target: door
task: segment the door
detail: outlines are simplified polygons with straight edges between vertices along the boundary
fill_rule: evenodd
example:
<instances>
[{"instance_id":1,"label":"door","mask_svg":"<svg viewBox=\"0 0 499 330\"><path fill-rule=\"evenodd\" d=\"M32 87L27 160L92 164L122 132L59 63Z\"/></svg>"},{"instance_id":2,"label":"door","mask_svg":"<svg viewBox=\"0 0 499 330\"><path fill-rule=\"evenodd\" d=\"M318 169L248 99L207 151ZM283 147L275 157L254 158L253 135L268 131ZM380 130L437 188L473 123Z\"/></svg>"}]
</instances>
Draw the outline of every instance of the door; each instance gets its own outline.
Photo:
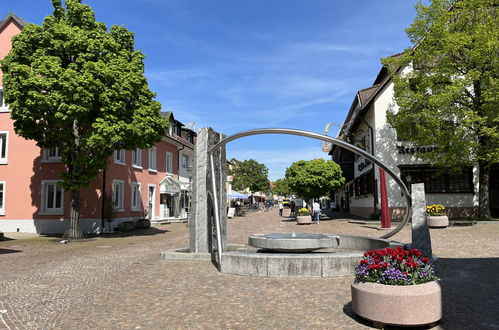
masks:
<instances>
[{"instance_id":1,"label":"door","mask_svg":"<svg viewBox=\"0 0 499 330\"><path fill-rule=\"evenodd\" d=\"M149 220L153 220L154 219L155 201L155 186L153 185L149 185L148 188L148 212L147 217Z\"/></svg>"}]
</instances>

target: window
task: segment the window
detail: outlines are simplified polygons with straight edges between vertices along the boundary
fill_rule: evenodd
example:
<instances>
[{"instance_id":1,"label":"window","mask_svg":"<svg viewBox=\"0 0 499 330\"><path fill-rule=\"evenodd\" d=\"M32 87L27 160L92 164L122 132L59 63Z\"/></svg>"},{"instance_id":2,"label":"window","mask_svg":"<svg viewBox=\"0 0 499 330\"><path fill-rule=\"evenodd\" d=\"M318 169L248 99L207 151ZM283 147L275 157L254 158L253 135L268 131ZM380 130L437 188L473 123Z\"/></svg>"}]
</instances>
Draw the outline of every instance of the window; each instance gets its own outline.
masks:
<instances>
[{"instance_id":1,"label":"window","mask_svg":"<svg viewBox=\"0 0 499 330\"><path fill-rule=\"evenodd\" d=\"M464 170L459 174L439 173L437 168L426 166L401 166L401 177L404 183L407 185L410 191L410 185L416 183L425 183L425 193L473 193L473 181L472 168L468 168Z\"/></svg>"},{"instance_id":2,"label":"window","mask_svg":"<svg viewBox=\"0 0 499 330\"><path fill-rule=\"evenodd\" d=\"M131 210L134 211L140 211L141 209L141 200L140 187L140 183L132 182L131 188L132 186L131 206Z\"/></svg>"},{"instance_id":3,"label":"window","mask_svg":"<svg viewBox=\"0 0 499 330\"><path fill-rule=\"evenodd\" d=\"M124 210L124 181L120 180L113 180L112 192L113 194L113 202L115 207L118 212L123 212Z\"/></svg>"},{"instance_id":4,"label":"window","mask_svg":"<svg viewBox=\"0 0 499 330\"><path fill-rule=\"evenodd\" d=\"M8 108L6 104L5 104L3 88L1 86L0 89L0 112L7 112L8 110Z\"/></svg>"},{"instance_id":5,"label":"window","mask_svg":"<svg viewBox=\"0 0 499 330\"><path fill-rule=\"evenodd\" d=\"M123 150L115 150L114 155L114 163L122 165L125 165L125 151Z\"/></svg>"},{"instance_id":6,"label":"window","mask_svg":"<svg viewBox=\"0 0 499 330\"><path fill-rule=\"evenodd\" d=\"M44 149L43 152L43 160L46 162L59 162L61 158L60 154L59 149L58 147L52 147L54 148Z\"/></svg>"},{"instance_id":7,"label":"window","mask_svg":"<svg viewBox=\"0 0 499 330\"><path fill-rule=\"evenodd\" d=\"M133 150L132 153L132 165L133 167L137 167L142 168L141 163L141 159L142 155L141 151L143 150L136 148L138 149Z\"/></svg>"},{"instance_id":8,"label":"window","mask_svg":"<svg viewBox=\"0 0 499 330\"><path fill-rule=\"evenodd\" d=\"M64 211L63 205L64 201L64 189L60 186L56 180L47 180L42 182L42 203L41 214L53 214L62 215Z\"/></svg>"},{"instance_id":9,"label":"window","mask_svg":"<svg viewBox=\"0 0 499 330\"><path fill-rule=\"evenodd\" d=\"M4 181L0 181L0 215L5 215L5 200L6 188L6 184Z\"/></svg>"},{"instance_id":10,"label":"window","mask_svg":"<svg viewBox=\"0 0 499 330\"><path fill-rule=\"evenodd\" d=\"M10 132L4 131L0 131L0 164L7 164L8 158L8 133Z\"/></svg>"},{"instance_id":11,"label":"window","mask_svg":"<svg viewBox=\"0 0 499 330\"><path fill-rule=\"evenodd\" d=\"M166 155L166 172L172 174L173 172L173 154L169 152L167 152Z\"/></svg>"},{"instance_id":12,"label":"window","mask_svg":"<svg viewBox=\"0 0 499 330\"><path fill-rule=\"evenodd\" d=\"M191 167L190 166L190 157L188 155L182 154L182 167L187 168Z\"/></svg>"},{"instance_id":13,"label":"window","mask_svg":"<svg viewBox=\"0 0 499 330\"><path fill-rule=\"evenodd\" d=\"M374 183L374 176L372 168L370 171L356 178L354 181L355 196L359 197L368 195L369 194L373 194L375 190Z\"/></svg>"},{"instance_id":14,"label":"window","mask_svg":"<svg viewBox=\"0 0 499 330\"><path fill-rule=\"evenodd\" d=\"M156 147L151 147L153 148L149 149L149 170L154 171L158 170L157 169L156 164Z\"/></svg>"}]
</instances>

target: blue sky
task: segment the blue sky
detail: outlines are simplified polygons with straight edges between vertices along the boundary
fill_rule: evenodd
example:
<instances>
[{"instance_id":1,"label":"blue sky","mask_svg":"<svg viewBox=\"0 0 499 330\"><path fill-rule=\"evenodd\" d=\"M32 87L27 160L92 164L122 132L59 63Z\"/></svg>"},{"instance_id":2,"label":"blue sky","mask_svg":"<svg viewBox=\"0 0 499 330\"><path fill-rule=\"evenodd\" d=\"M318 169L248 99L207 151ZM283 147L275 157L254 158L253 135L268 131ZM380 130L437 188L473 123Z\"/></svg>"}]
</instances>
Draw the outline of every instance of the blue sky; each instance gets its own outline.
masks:
<instances>
[{"instance_id":1,"label":"blue sky","mask_svg":"<svg viewBox=\"0 0 499 330\"><path fill-rule=\"evenodd\" d=\"M322 132L328 122L342 123L357 90L371 86L381 67L379 59L399 52L411 45L403 30L413 21L415 14L414 5L416 1L382 0L371 1L367 0L336 1L330 0L136 0L83 0L95 10L97 20L105 22L109 26L122 25L135 33L136 48L141 49L146 56L146 73L150 86L166 111L173 111L176 118L185 124L194 122L197 128L210 126L227 135L250 129L275 127L292 128ZM236 140L228 145L228 156L242 160L252 158L268 166L271 181L283 176L285 169L294 161L328 156L320 150L320 141L299 137L275 135L263 135ZM40 24L45 16L53 12L50 0L3 0L1 6L5 13L12 11L29 22ZM329 135L336 136L338 127L333 124Z\"/></svg>"}]
</instances>

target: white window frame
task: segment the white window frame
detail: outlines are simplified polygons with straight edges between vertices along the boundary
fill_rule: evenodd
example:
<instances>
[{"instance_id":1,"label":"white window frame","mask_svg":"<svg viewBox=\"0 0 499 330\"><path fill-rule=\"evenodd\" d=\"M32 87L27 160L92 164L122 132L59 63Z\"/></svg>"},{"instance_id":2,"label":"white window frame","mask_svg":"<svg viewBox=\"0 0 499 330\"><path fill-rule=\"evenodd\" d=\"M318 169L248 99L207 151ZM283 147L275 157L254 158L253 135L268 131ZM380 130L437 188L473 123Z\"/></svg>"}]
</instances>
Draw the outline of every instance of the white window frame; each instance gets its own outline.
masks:
<instances>
[{"instance_id":1,"label":"white window frame","mask_svg":"<svg viewBox=\"0 0 499 330\"><path fill-rule=\"evenodd\" d=\"M42 186L41 195L42 193L41 203L42 203L40 212L38 213L41 215L64 215L64 188L56 184L62 181L58 180L42 180ZM47 207L48 189L49 185L54 185L56 188L56 193L58 188L61 192L61 204L59 208L54 207L50 208ZM55 193L54 196L55 199ZM55 205L55 200L54 203Z\"/></svg>"},{"instance_id":2,"label":"white window frame","mask_svg":"<svg viewBox=\"0 0 499 330\"><path fill-rule=\"evenodd\" d=\"M142 169L142 150L138 148L132 151L132 167Z\"/></svg>"},{"instance_id":3,"label":"white window frame","mask_svg":"<svg viewBox=\"0 0 499 330\"><path fill-rule=\"evenodd\" d=\"M173 157L173 153L170 152L166 152L166 173L171 174L173 174L173 162L174 158ZM172 160L169 160L170 159Z\"/></svg>"},{"instance_id":4,"label":"white window frame","mask_svg":"<svg viewBox=\"0 0 499 330\"><path fill-rule=\"evenodd\" d=\"M131 211L141 211L142 209L141 187L141 184L137 182L132 182L131 185ZM138 189L136 194L134 197L134 193L136 188Z\"/></svg>"},{"instance_id":5,"label":"white window frame","mask_svg":"<svg viewBox=\"0 0 499 330\"><path fill-rule=\"evenodd\" d=\"M5 211L6 191L6 182L4 181L0 181L0 185L2 186L2 190L3 192L2 196L0 200L1 203L0 208L0 216L1 216L5 215Z\"/></svg>"},{"instance_id":6,"label":"white window frame","mask_svg":"<svg viewBox=\"0 0 499 330\"><path fill-rule=\"evenodd\" d=\"M123 180L113 180L112 187L112 200L117 212L123 212L125 211L124 206L124 188L125 188ZM115 189L116 187L120 187L120 189L118 199L118 204L116 204L116 199L115 201L116 196Z\"/></svg>"},{"instance_id":7,"label":"white window frame","mask_svg":"<svg viewBox=\"0 0 499 330\"><path fill-rule=\"evenodd\" d=\"M1 102L0 103L0 112L8 112L8 106L5 102L5 99L3 98L3 87L0 86L0 93L0 101L3 101Z\"/></svg>"},{"instance_id":8,"label":"white window frame","mask_svg":"<svg viewBox=\"0 0 499 330\"><path fill-rule=\"evenodd\" d=\"M2 155L1 155L3 143L1 139L0 140L0 164L8 164L8 155L9 137L9 132L7 131L0 131L0 135L4 135L5 133L5 154L3 158Z\"/></svg>"},{"instance_id":9,"label":"white window frame","mask_svg":"<svg viewBox=\"0 0 499 330\"><path fill-rule=\"evenodd\" d=\"M151 147L153 148L150 148L148 153L149 155L149 159L148 170L153 172L157 172L157 152L156 147Z\"/></svg>"},{"instance_id":10,"label":"white window frame","mask_svg":"<svg viewBox=\"0 0 499 330\"><path fill-rule=\"evenodd\" d=\"M59 147L52 147L54 148L44 149L43 150L43 162L48 162L46 163L53 162L60 162L61 160L60 152ZM50 156L50 150L53 150L51 149L55 149L55 152L56 156Z\"/></svg>"},{"instance_id":11,"label":"white window frame","mask_svg":"<svg viewBox=\"0 0 499 330\"><path fill-rule=\"evenodd\" d=\"M114 153L114 163L117 164L122 165L126 165L125 154L125 150L121 149L122 150L115 150Z\"/></svg>"}]
</instances>

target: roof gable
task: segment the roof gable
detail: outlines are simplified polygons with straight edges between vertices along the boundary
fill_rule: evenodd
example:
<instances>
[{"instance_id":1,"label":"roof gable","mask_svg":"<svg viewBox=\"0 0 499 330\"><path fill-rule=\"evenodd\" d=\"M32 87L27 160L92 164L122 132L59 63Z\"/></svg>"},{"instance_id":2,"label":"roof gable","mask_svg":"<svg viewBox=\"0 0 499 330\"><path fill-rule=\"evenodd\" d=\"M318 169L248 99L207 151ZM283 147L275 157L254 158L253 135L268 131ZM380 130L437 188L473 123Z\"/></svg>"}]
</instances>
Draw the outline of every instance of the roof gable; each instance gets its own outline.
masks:
<instances>
[{"instance_id":1,"label":"roof gable","mask_svg":"<svg viewBox=\"0 0 499 330\"><path fill-rule=\"evenodd\" d=\"M23 29L27 22L18 16L14 13L13 12L9 12L0 22L0 31L4 29L5 26L11 21L12 21L21 29Z\"/></svg>"}]
</instances>

